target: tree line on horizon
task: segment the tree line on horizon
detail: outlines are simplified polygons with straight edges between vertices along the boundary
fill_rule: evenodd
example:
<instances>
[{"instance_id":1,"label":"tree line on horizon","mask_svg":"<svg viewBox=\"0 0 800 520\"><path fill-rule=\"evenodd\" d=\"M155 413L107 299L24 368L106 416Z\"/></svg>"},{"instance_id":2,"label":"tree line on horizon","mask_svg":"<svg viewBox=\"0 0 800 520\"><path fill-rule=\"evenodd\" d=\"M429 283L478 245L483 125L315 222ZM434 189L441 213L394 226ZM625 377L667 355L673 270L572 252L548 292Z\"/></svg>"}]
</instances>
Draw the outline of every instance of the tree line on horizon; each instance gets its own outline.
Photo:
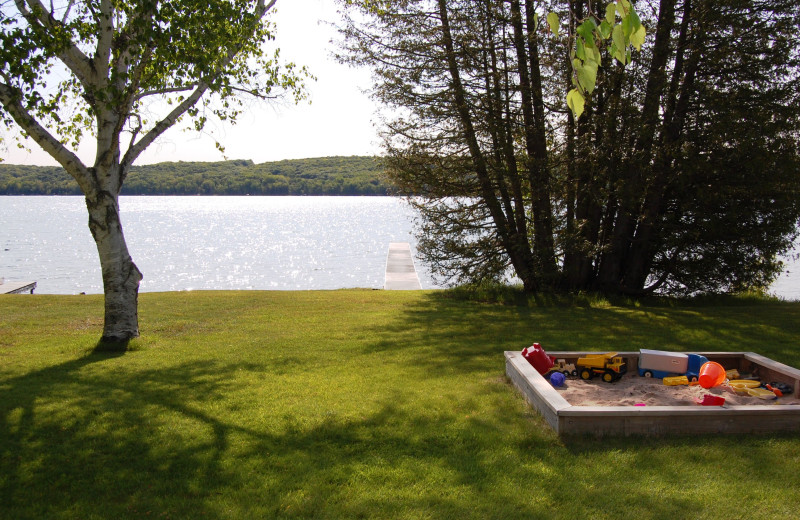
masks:
<instances>
[{"instance_id":1,"label":"tree line on horizon","mask_svg":"<svg viewBox=\"0 0 800 520\"><path fill-rule=\"evenodd\" d=\"M257 164L250 160L233 160L214 162L165 162L149 165L133 166L122 190L123 195L336 195L344 196L388 195L389 186L383 175L383 167L378 157L369 156L340 156L278 161ZM82 195L80 188L63 168L54 166L35 166L0 164L0 195Z\"/></svg>"}]
</instances>

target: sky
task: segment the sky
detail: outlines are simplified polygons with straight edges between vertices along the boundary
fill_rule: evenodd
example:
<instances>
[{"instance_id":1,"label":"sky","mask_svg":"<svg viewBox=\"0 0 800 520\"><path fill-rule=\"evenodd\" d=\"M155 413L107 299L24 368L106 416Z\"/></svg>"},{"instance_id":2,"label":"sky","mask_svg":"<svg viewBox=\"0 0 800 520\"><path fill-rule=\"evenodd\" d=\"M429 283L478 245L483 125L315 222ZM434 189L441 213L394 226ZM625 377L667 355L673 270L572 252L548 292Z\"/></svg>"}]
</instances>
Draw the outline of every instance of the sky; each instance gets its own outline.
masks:
<instances>
[{"instance_id":1,"label":"sky","mask_svg":"<svg viewBox=\"0 0 800 520\"><path fill-rule=\"evenodd\" d=\"M276 41L284 60L307 66L318 81L307 83L311 99L296 105L289 101L276 105L255 104L250 112L241 115L236 125L213 125L212 134L225 148L224 155L214 147L214 138L175 126L146 150L135 163L140 165L169 161L219 161L229 159L249 159L257 163L283 160L330 156L375 155L380 153L377 135L373 125L375 105L363 91L370 86L370 71L339 64L330 56L333 49L330 40L337 37L336 31L325 23L338 20L335 3L331 0L278 0L275 13L270 16L277 26ZM0 149L0 154L7 164L52 165L58 164L30 140L27 145L31 152L20 150L6 133L6 149ZM82 146L78 154L85 163L93 163L93 147Z\"/></svg>"}]
</instances>

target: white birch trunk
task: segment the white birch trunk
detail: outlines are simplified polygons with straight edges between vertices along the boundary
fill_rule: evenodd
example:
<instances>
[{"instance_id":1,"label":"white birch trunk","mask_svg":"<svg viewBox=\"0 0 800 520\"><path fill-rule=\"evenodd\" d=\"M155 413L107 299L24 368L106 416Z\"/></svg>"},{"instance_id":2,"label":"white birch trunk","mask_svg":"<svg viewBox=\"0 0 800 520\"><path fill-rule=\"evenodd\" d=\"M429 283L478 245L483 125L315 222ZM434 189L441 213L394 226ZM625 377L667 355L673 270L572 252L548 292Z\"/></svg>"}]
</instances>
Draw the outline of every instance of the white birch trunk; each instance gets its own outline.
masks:
<instances>
[{"instance_id":1,"label":"white birch trunk","mask_svg":"<svg viewBox=\"0 0 800 520\"><path fill-rule=\"evenodd\" d=\"M103 334L101 340L101 346L113 348L124 348L129 340L139 336L138 317L138 288L143 276L132 260L125 241L119 215L118 197L102 190L94 199L86 198L86 203L89 214L89 227L96 243L101 266L105 297L105 314Z\"/></svg>"}]
</instances>

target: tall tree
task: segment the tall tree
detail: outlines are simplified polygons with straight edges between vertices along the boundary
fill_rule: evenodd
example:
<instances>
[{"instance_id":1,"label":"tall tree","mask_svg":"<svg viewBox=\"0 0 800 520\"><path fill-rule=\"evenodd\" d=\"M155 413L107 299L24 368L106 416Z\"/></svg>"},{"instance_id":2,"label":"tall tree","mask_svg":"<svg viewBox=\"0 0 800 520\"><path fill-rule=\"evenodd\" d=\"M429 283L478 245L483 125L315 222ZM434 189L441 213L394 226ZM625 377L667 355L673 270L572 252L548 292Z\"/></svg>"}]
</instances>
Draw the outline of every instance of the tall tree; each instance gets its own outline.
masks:
<instances>
[{"instance_id":1,"label":"tall tree","mask_svg":"<svg viewBox=\"0 0 800 520\"><path fill-rule=\"evenodd\" d=\"M409 200L420 212L420 252L442 279L460 282L504 278L510 269L528 290L558 288L626 293L722 291L765 286L779 270L778 256L792 246L800 216L800 116L800 51L793 45L800 20L800 4L787 0L662 0L641 6L643 21L626 0L605 4L583 0L537 3L519 0L411 0L369 3L367 24L352 20L345 29L345 59L376 67L375 97L389 107L385 136L389 171L399 191L419 196Z\"/></svg>"},{"instance_id":2,"label":"tall tree","mask_svg":"<svg viewBox=\"0 0 800 520\"><path fill-rule=\"evenodd\" d=\"M653 150L647 186L625 279L635 287L641 284L646 273L681 290L739 290L750 287L766 287L779 271L778 254L787 250L796 236L800 206L800 52L792 43L800 23L800 5L790 1L730 0L723 2L684 0L682 25L675 37L679 44L671 82L665 97L659 140Z\"/></svg>"},{"instance_id":3,"label":"tall tree","mask_svg":"<svg viewBox=\"0 0 800 520\"><path fill-rule=\"evenodd\" d=\"M193 127L200 131L210 116L234 121L243 108L242 94L268 100L283 92L291 92L297 101L304 96L301 78L305 72L278 65L278 51L268 52L266 44L273 36L266 16L277 0L97 0L69 1L3 0L0 29L0 116L7 125L15 124L65 168L84 193L89 215L89 227L97 245L103 277L105 300L104 342L124 342L138 335L138 290L142 275L130 256L120 222L118 196L132 164L148 146L185 117ZM88 132L97 142L94 163L85 165L73 150Z\"/></svg>"},{"instance_id":4,"label":"tall tree","mask_svg":"<svg viewBox=\"0 0 800 520\"><path fill-rule=\"evenodd\" d=\"M644 97L628 87L620 93L625 104L638 108L635 114L619 112L615 140L636 143L633 154L619 154L620 174L606 201L610 232L598 241L589 285L634 294L659 290L670 292L724 291L766 287L779 270L778 256L790 248L798 230L800 167L796 135L800 132L798 50L788 44L800 20L800 9L795 2L746 0L662 2L657 16L647 23L657 28L655 42L642 56L640 66L647 70ZM609 149L614 146L602 136L594 144ZM606 123L597 118L586 123L595 128Z\"/></svg>"},{"instance_id":5,"label":"tall tree","mask_svg":"<svg viewBox=\"0 0 800 520\"><path fill-rule=\"evenodd\" d=\"M344 30L348 45L344 59L374 68L379 79L374 96L403 115L388 122L386 136L387 161L400 189L427 196L411 202L422 212L425 229L445 228L452 238L443 240L441 235L422 237L420 248L442 277L465 281L476 276L500 279L510 265L528 291L552 288L559 283L555 230L556 190L548 131L547 107L558 107L566 114L563 91L550 88L543 79L543 71L554 67L542 64L554 55L548 31L559 34L560 17L553 11L541 23L532 1L508 0L439 1L418 0L395 3L367 3L365 11L374 18L365 25L351 20ZM616 39L625 60L626 48L635 40L641 25L627 0L613 5L602 28L592 17L576 20L580 33L566 34L556 47L565 50L564 42L574 43L581 52L572 52L570 68L575 87L566 99L578 114L594 87L599 61L599 45L610 37L615 26L622 34ZM477 200L450 198L454 195L478 196Z\"/></svg>"}]
</instances>

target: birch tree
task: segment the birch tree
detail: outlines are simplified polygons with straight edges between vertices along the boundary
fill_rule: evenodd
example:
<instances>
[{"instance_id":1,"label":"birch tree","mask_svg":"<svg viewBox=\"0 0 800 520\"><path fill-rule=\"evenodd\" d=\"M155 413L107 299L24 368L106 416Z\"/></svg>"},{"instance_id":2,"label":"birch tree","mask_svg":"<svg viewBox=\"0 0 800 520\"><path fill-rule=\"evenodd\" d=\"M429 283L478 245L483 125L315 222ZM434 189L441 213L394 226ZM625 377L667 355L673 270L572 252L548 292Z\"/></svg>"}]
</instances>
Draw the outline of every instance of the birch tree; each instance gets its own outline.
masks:
<instances>
[{"instance_id":1,"label":"birch tree","mask_svg":"<svg viewBox=\"0 0 800 520\"><path fill-rule=\"evenodd\" d=\"M280 66L278 51L267 51L273 28L266 16L277 0L49 0L2 0L0 16L0 117L9 128L15 125L51 156L74 178L85 196L90 229L99 253L105 296L105 318L101 343L123 345L138 334L138 288L143 276L131 258L121 226L118 197L129 170L141 153L176 123L200 131L211 117L233 122L246 107L245 98L273 99L280 94L291 94L297 102L305 96L302 83L305 72L289 64ZM96 153L92 163L84 163L75 152L80 142L89 137L95 141Z\"/></svg>"}]
</instances>

